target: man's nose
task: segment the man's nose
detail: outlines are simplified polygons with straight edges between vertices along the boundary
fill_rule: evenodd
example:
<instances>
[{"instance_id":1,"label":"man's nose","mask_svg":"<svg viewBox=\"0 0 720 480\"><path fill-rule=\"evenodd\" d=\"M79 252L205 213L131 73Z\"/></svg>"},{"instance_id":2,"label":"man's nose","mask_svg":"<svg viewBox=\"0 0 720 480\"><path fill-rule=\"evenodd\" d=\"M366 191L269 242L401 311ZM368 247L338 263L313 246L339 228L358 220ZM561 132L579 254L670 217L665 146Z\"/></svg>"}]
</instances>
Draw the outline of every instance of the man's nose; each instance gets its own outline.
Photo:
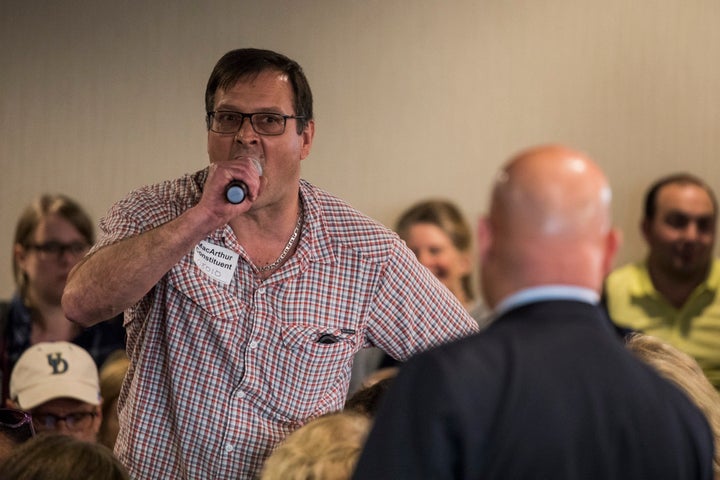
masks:
<instances>
[{"instance_id":1,"label":"man's nose","mask_svg":"<svg viewBox=\"0 0 720 480\"><path fill-rule=\"evenodd\" d=\"M58 419L55 424L54 430L58 433L63 434L70 434L70 431L65 420L63 419Z\"/></svg>"},{"instance_id":2,"label":"man's nose","mask_svg":"<svg viewBox=\"0 0 720 480\"><path fill-rule=\"evenodd\" d=\"M686 240L694 241L698 239L699 235L699 231L697 223L693 221L689 221L684 231L684 236Z\"/></svg>"},{"instance_id":3,"label":"man's nose","mask_svg":"<svg viewBox=\"0 0 720 480\"><path fill-rule=\"evenodd\" d=\"M246 117L242 119L240 127L234 139L240 143L255 143L258 139L258 135L255 131L251 121L250 117Z\"/></svg>"}]
</instances>

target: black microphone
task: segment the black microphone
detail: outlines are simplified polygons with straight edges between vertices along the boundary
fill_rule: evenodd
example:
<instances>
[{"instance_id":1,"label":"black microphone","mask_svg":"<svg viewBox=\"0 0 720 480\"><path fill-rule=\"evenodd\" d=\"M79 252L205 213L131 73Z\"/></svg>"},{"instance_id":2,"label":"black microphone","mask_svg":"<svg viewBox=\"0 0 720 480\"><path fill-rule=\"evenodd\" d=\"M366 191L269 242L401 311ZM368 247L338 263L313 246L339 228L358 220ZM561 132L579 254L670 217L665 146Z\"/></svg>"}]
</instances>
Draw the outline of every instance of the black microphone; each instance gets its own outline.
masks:
<instances>
[{"instance_id":1,"label":"black microphone","mask_svg":"<svg viewBox=\"0 0 720 480\"><path fill-rule=\"evenodd\" d=\"M247 195L248 191L248 187L243 181L239 180L231 180L227 185L225 189L225 196L227 201L232 204L238 204L242 203L245 199Z\"/></svg>"}]
</instances>

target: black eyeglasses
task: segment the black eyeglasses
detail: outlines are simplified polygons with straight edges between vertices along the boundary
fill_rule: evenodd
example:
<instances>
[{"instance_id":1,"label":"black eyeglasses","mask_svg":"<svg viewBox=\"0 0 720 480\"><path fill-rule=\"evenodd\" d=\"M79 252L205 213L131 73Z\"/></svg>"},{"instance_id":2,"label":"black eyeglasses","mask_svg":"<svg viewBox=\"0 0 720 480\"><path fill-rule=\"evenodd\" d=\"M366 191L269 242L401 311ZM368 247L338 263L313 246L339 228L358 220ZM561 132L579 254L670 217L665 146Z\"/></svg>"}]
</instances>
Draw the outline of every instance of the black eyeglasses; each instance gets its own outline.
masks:
<instances>
[{"instance_id":1,"label":"black eyeglasses","mask_svg":"<svg viewBox=\"0 0 720 480\"><path fill-rule=\"evenodd\" d=\"M32 415L32 420L37 430L42 431L55 430L59 421L63 421L68 429L72 431L83 430L89 427L93 420L98 414L94 412L77 412L62 416L51 414L36 413Z\"/></svg>"},{"instance_id":2,"label":"black eyeglasses","mask_svg":"<svg viewBox=\"0 0 720 480\"><path fill-rule=\"evenodd\" d=\"M35 435L35 431L33 427L32 416L24 411L7 408L0 408L0 431L5 433L17 442L21 443Z\"/></svg>"},{"instance_id":3,"label":"black eyeglasses","mask_svg":"<svg viewBox=\"0 0 720 480\"><path fill-rule=\"evenodd\" d=\"M83 255L89 250L90 246L84 242L63 243L55 241L50 241L40 244L27 244L26 248L40 252L41 256L46 258L51 257L58 259L62 258L67 251L76 257Z\"/></svg>"},{"instance_id":4,"label":"black eyeglasses","mask_svg":"<svg viewBox=\"0 0 720 480\"><path fill-rule=\"evenodd\" d=\"M215 133L226 134L236 134L240 129L245 118L249 118L252 128L257 134L269 136L280 135L284 133L287 119L304 119L304 116L283 115L283 114L264 112L250 113L250 114L232 111L213 111L207 113L207 120L208 128Z\"/></svg>"}]
</instances>

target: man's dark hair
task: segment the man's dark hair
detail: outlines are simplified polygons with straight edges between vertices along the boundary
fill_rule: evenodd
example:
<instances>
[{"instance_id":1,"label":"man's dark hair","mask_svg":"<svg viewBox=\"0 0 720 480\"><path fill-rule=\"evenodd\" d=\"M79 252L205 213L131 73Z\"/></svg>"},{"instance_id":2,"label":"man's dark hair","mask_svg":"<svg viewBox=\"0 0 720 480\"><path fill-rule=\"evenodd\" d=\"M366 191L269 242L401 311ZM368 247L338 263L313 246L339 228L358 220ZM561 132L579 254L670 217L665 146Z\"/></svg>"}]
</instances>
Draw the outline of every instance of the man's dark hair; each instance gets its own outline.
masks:
<instances>
[{"instance_id":1,"label":"man's dark hair","mask_svg":"<svg viewBox=\"0 0 720 480\"><path fill-rule=\"evenodd\" d=\"M713 206L713 213L716 214L717 210L717 204L715 196L711 188L699 178L689 173L675 173L661 178L651 185L645 196L644 211L644 219L649 221L653 219L657 210L657 197L661 189L666 186L671 184L694 185L699 187L706 191L712 202Z\"/></svg>"},{"instance_id":2,"label":"man's dark hair","mask_svg":"<svg viewBox=\"0 0 720 480\"><path fill-rule=\"evenodd\" d=\"M250 79L265 71L276 71L287 75L293 89L295 115L305 117L296 121L297 134L302 133L308 121L313 119L312 93L309 84L301 67L298 63L281 54L268 50L249 48L231 50L218 60L208 80L205 96L205 103L206 113L214 110L215 94L219 88L225 89L231 87L240 80Z\"/></svg>"}]
</instances>

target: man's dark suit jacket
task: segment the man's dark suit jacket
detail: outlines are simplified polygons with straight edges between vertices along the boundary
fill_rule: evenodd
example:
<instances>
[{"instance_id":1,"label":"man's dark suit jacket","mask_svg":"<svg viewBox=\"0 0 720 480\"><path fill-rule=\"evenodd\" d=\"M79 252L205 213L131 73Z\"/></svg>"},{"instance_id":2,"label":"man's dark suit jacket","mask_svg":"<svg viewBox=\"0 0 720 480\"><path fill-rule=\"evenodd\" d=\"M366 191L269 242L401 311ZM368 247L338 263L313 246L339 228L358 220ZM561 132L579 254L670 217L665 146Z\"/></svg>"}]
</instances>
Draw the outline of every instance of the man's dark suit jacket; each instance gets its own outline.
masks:
<instances>
[{"instance_id":1,"label":"man's dark suit jacket","mask_svg":"<svg viewBox=\"0 0 720 480\"><path fill-rule=\"evenodd\" d=\"M599 308L581 301L561 301L544 301L521 306L502 315L485 331L414 357L402 367L379 411L356 470L355 479L638 479L712 479L713 436L705 419L685 395L628 352Z\"/></svg>"}]
</instances>

